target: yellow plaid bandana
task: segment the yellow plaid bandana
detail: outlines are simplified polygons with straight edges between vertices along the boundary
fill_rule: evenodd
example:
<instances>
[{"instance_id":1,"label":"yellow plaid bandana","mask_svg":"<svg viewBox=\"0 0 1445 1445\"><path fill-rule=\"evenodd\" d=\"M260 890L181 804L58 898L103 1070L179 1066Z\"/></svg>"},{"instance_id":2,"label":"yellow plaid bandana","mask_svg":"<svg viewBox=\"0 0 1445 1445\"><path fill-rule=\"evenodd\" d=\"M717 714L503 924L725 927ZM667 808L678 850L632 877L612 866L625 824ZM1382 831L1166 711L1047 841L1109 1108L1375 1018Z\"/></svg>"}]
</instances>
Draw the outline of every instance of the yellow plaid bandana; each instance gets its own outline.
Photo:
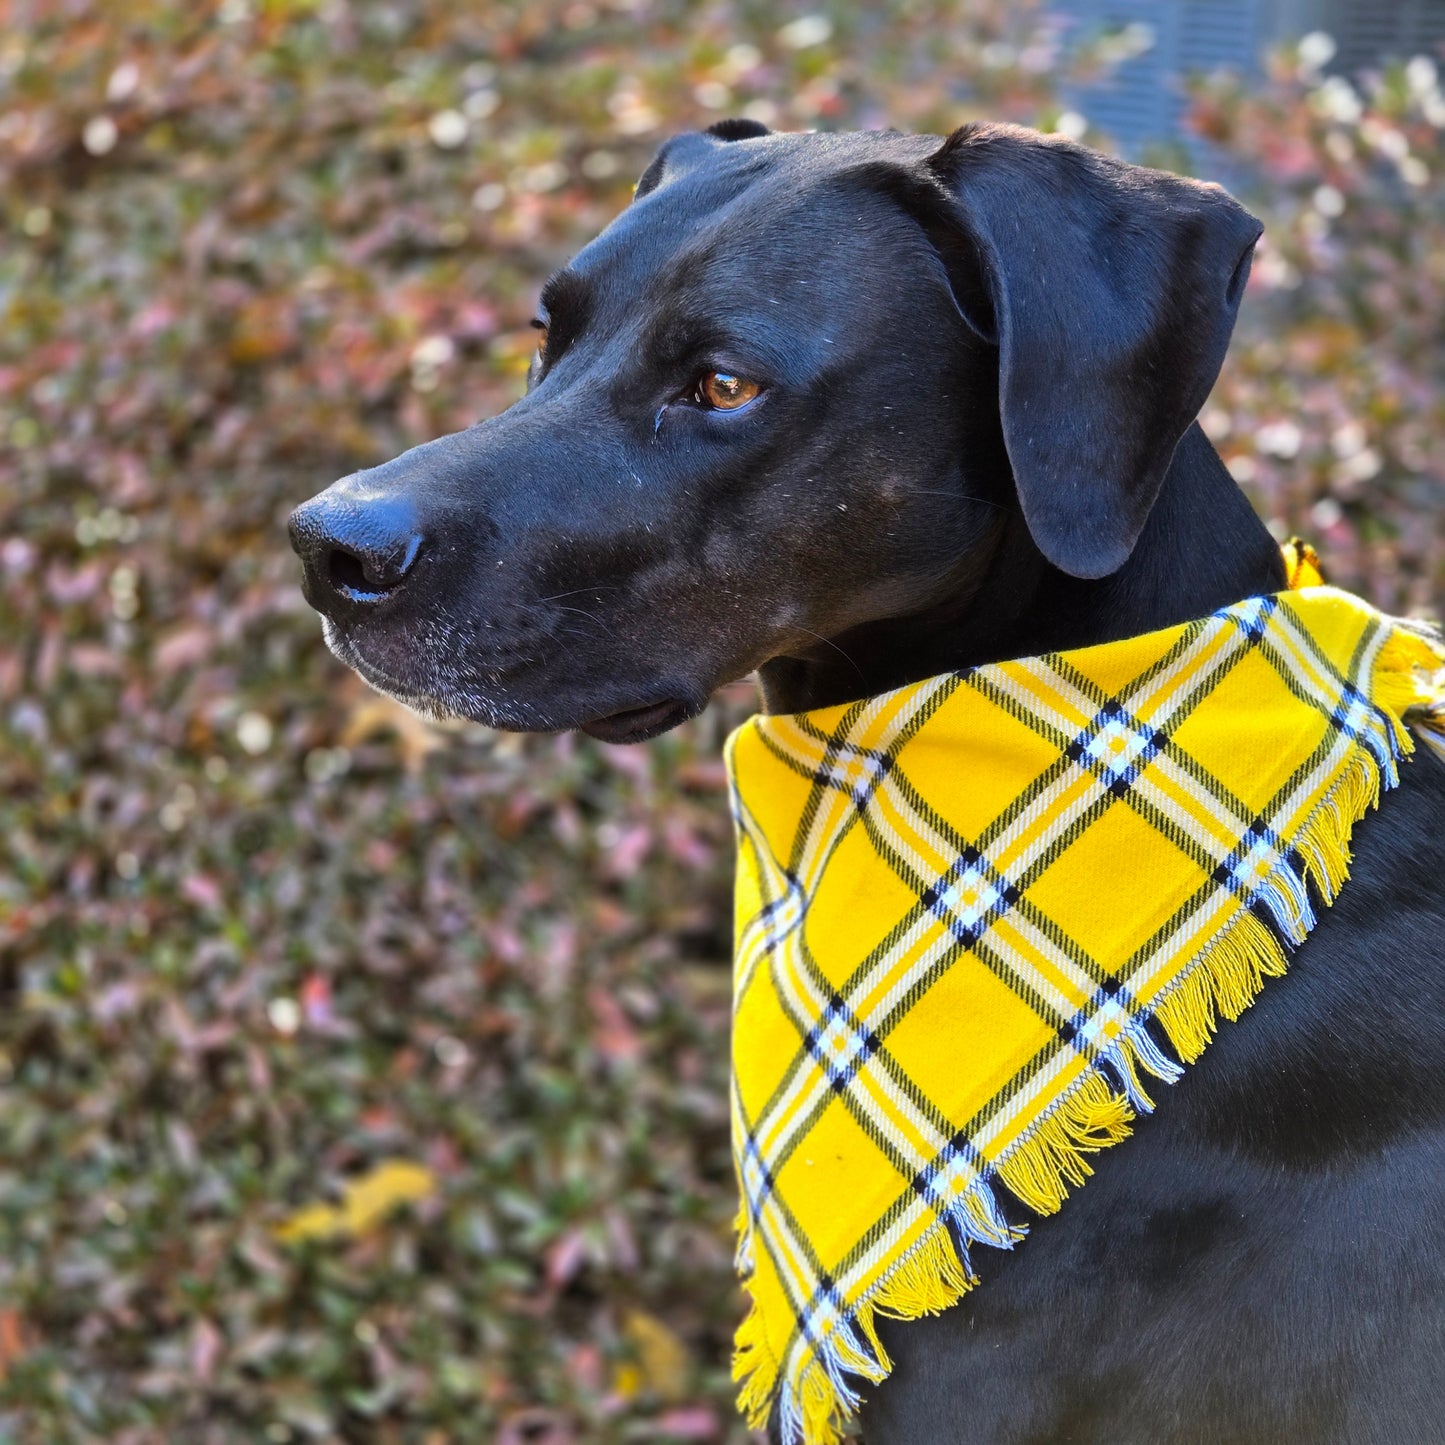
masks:
<instances>
[{"instance_id":1,"label":"yellow plaid bandana","mask_svg":"<svg viewBox=\"0 0 1445 1445\"><path fill-rule=\"evenodd\" d=\"M1440 706L1439 648L1421 627L1384 616L1355 596L1324 586L1302 551L1290 568L1303 590L1249 599L1206 618L1127 640L941 676L844 706L750 719L727 744L739 849L736 907L733 1136L742 1201L739 1258L752 1308L737 1337L741 1406L757 1427L776 1409L784 1442L830 1445L857 1403L856 1384L883 1380L891 1366L874 1329L874 1313L907 1318L949 1307L972 1284L971 1245L1011 1247L1025 1235L1021 1208L1047 1216L1091 1173L1087 1156L1126 1137L1133 1117L1151 1107L1142 1079L1172 1082L1207 1046L1219 1014L1235 1019L1316 921L1309 886L1329 902L1346 878L1349 832L1413 746L1403 724Z\"/></svg>"}]
</instances>

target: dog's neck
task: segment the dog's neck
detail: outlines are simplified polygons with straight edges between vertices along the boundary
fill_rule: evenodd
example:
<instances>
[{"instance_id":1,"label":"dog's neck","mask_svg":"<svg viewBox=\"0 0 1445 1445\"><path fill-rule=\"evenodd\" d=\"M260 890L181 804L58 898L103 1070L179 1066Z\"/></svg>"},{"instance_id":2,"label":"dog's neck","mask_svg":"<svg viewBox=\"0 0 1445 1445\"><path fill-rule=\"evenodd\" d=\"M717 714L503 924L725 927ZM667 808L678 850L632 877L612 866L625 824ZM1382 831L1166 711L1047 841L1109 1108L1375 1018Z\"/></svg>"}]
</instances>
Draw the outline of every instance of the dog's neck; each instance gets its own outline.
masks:
<instances>
[{"instance_id":1,"label":"dog's neck","mask_svg":"<svg viewBox=\"0 0 1445 1445\"><path fill-rule=\"evenodd\" d=\"M772 659L758 671L768 712L803 711L877 693L934 675L984 663L1089 645L1144 633L1209 613L1248 596L1281 590L1286 583L1278 548L1196 423L1180 442L1148 522L1127 564L1112 576L1092 581L1070 577L1050 565L1036 549L1019 515L1006 522L983 578L927 611L859 626L805 655Z\"/></svg>"}]
</instances>

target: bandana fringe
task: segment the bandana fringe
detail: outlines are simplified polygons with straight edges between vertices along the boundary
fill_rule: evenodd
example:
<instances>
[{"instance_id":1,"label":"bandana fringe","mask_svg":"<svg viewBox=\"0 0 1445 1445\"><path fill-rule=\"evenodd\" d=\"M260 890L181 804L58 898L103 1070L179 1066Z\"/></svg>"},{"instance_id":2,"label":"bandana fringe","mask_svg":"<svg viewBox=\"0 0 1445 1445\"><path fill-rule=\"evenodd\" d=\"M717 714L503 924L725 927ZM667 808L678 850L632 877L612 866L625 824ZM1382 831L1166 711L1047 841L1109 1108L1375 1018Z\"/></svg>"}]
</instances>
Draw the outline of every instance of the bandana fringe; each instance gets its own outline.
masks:
<instances>
[{"instance_id":1,"label":"bandana fringe","mask_svg":"<svg viewBox=\"0 0 1445 1445\"><path fill-rule=\"evenodd\" d=\"M1445 652L1435 628L1420 625L1417 630L1402 622L1401 630L1388 640L1382 652L1380 667L1382 674L1377 701L1395 717L1404 720L1396 726L1401 734L1411 730L1432 752L1445 762L1445 666Z\"/></svg>"},{"instance_id":2,"label":"bandana fringe","mask_svg":"<svg viewBox=\"0 0 1445 1445\"><path fill-rule=\"evenodd\" d=\"M818 1348L795 1381L779 1381L777 1363L768 1352L756 1313L750 1313L738 1332L733 1377L740 1382L738 1404L751 1429L766 1430L775 1405L782 1440L839 1445L847 1419L861 1402L856 1391L843 1376L847 1373L867 1383L878 1383L891 1372L892 1362L877 1333L877 1316L906 1320L939 1313L960 1301L976 1281L965 1245L944 1226L929 1232L847 1321L842 1321ZM1025 1232L1015 1228L1006 1247Z\"/></svg>"},{"instance_id":3,"label":"bandana fringe","mask_svg":"<svg viewBox=\"0 0 1445 1445\"><path fill-rule=\"evenodd\" d=\"M1150 1013L1181 1063L1167 1057L1140 1020L1097 1055L1106 1073L1088 1072L997 1162L989 1176L977 1180L854 1308L812 1343L801 1366L786 1379L768 1346L758 1310L751 1309L737 1332L733 1376L739 1384L738 1406L752 1429L766 1429L775 1411L783 1445L840 1445L860 1399L855 1385L881 1382L893 1368L875 1328L878 1315L905 1321L937 1313L955 1305L978 1282L968 1254L974 1242L1010 1249L1027 1234L1027 1226L1009 1224L989 1180L996 1177L1030 1212L1051 1216L1093 1174L1091 1156L1128 1138L1138 1117L1154 1108L1139 1075L1173 1084L1201 1056L1223 1019L1237 1020L1261 992L1266 979L1284 975L1290 955L1318 921L1309 885L1328 906L1348 879L1352 828L1398 780L1398 760L1414 751L1409 724L1445 757L1445 708L1428 676L1442 665L1442 650L1432 636L1399 629L1380 646L1370 689L1377 715L1360 733L1334 784L1292 839L1293 855L1283 858L1250 901L1199 954L1193 966L1154 1002ZM748 1272L754 1249L746 1208L739 1216L739 1264Z\"/></svg>"},{"instance_id":4,"label":"bandana fringe","mask_svg":"<svg viewBox=\"0 0 1445 1445\"><path fill-rule=\"evenodd\" d=\"M1090 1156L1130 1136L1136 1113L1125 1096L1112 1090L1102 1075L1088 1074L1044 1117L1035 1133L1001 1160L996 1171L1006 1187L1032 1211L1043 1216L1057 1212L1067 1196L1069 1187L1082 1185L1093 1173Z\"/></svg>"}]
</instances>

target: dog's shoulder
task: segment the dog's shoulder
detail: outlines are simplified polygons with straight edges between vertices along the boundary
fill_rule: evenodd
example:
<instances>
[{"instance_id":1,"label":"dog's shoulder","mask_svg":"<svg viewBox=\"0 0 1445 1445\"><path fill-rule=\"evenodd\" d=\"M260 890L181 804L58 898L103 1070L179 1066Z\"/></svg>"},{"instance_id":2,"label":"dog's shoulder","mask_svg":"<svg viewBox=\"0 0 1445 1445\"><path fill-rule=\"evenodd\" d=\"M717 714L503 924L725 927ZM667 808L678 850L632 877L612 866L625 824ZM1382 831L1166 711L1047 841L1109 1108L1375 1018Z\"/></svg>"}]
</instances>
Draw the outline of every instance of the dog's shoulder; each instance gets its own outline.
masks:
<instances>
[{"instance_id":1,"label":"dog's shoulder","mask_svg":"<svg viewBox=\"0 0 1445 1445\"><path fill-rule=\"evenodd\" d=\"M1185 1111L1209 1138L1268 1162L1325 1169L1345 1156L1369 1155L1420 1130L1445 1124L1445 976L1440 950L1445 934L1445 765L1426 747L1402 769L1401 782L1355 828L1349 880L1292 962L1289 975L1269 985L1238 1028L1226 1028L1201 1063L1212 1086L1204 1099L1184 1093Z\"/></svg>"}]
</instances>

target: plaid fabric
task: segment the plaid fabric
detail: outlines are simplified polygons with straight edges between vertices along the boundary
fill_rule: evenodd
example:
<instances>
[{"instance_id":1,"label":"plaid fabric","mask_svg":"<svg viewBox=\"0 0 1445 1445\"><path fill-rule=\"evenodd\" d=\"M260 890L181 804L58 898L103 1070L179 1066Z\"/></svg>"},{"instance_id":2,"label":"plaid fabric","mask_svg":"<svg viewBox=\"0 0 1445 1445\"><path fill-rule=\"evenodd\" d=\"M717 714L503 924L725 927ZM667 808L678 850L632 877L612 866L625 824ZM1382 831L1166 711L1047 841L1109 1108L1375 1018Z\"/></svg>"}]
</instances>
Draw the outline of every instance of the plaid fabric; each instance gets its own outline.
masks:
<instances>
[{"instance_id":1,"label":"plaid fabric","mask_svg":"<svg viewBox=\"0 0 1445 1445\"><path fill-rule=\"evenodd\" d=\"M1217 1011L1235 1016L1315 921L1309 880L1327 901L1344 877L1349 829L1411 746L1400 718L1430 700L1435 644L1345 592L1312 588L1247 600L1201 620L1121 642L945 675L854 703L803 714L753 717L727 744L738 838L733 1125L741 1203L739 1259L753 1307L738 1336L743 1408L756 1426L777 1410L785 1441L833 1442L862 1382L882 1380L890 1366L872 1327L874 1309L906 1317L949 1305L972 1283L971 1245L1014 1246L1028 1212L1050 1213L1088 1172L1087 1155L1125 1136L1132 1116L1151 1107L1142 1079L1173 1081L1208 1041Z\"/></svg>"}]
</instances>

